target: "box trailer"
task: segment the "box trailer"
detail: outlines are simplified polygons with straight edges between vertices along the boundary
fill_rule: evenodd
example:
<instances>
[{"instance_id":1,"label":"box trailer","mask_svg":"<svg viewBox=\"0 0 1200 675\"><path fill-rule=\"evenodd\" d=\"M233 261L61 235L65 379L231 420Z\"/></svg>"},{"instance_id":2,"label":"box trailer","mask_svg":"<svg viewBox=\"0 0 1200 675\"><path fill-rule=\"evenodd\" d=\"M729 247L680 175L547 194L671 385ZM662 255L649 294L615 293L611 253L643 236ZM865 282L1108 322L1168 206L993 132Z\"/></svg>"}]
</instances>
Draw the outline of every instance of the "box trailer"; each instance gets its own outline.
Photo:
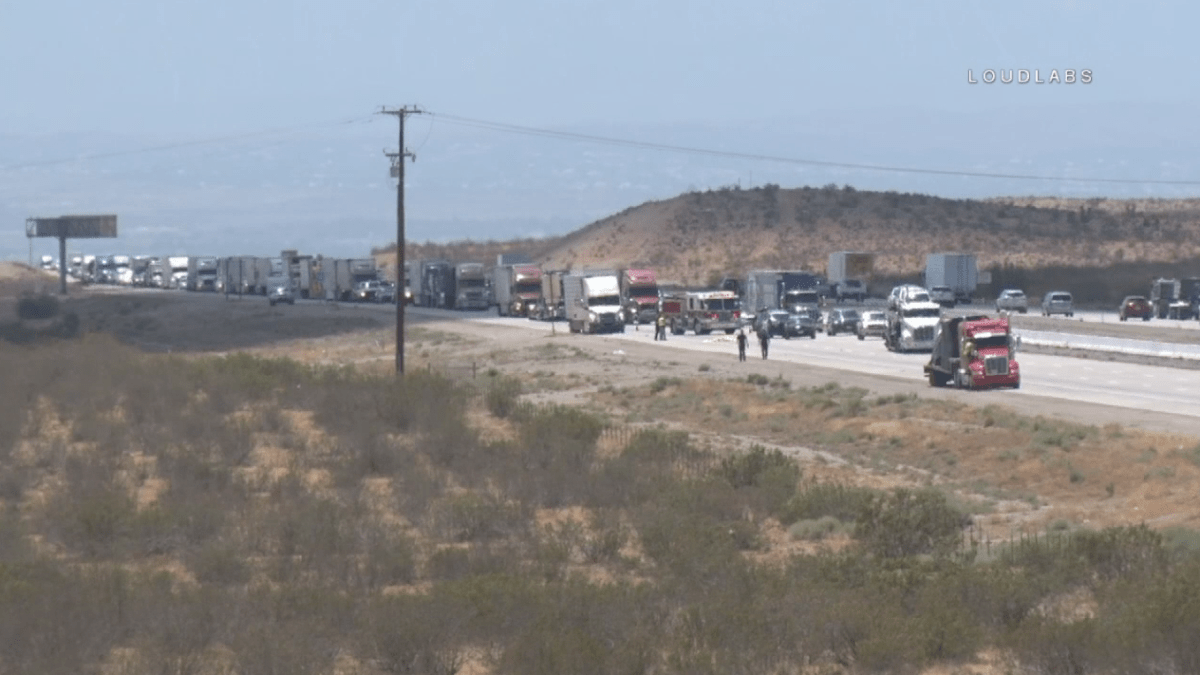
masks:
<instances>
[{"instance_id":1,"label":"box trailer","mask_svg":"<svg viewBox=\"0 0 1200 675\"><path fill-rule=\"evenodd\" d=\"M932 253L927 256L925 272L925 288L947 287L953 291L956 303L968 303L972 302L978 283L978 274L975 254L957 253Z\"/></svg>"}]
</instances>

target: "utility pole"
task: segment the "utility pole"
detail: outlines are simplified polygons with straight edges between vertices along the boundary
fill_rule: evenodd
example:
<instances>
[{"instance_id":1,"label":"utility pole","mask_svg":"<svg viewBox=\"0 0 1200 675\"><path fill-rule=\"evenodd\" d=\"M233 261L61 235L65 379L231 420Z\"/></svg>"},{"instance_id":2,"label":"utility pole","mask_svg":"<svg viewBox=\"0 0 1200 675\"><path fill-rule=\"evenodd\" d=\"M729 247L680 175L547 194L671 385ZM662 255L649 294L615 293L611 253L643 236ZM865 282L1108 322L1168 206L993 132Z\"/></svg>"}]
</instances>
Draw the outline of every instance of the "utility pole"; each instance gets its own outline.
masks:
<instances>
[{"instance_id":1,"label":"utility pole","mask_svg":"<svg viewBox=\"0 0 1200 675\"><path fill-rule=\"evenodd\" d=\"M404 130L406 117L411 114L421 114L425 112L416 106L407 106L391 110L385 108L381 109L380 114L396 115L399 123L398 152L394 153L383 152L391 161L391 176L398 179L397 192L397 211L396 260L397 294L395 364L397 375L404 375L404 322L406 299L404 295L405 285L405 243L404 174L405 158L412 158L415 162L415 155L407 151L404 144Z\"/></svg>"}]
</instances>

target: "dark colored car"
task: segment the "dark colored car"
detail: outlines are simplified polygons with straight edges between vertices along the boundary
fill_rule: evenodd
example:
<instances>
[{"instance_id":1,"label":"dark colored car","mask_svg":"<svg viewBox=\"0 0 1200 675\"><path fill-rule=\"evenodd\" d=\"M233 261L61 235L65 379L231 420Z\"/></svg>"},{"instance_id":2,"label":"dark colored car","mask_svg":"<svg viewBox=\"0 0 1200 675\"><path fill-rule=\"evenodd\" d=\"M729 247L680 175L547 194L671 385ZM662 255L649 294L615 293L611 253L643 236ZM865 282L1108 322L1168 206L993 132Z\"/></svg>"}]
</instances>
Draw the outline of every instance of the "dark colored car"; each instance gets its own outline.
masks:
<instances>
[{"instance_id":1,"label":"dark colored car","mask_svg":"<svg viewBox=\"0 0 1200 675\"><path fill-rule=\"evenodd\" d=\"M1119 308L1119 317L1121 321L1125 321L1131 318L1140 318L1145 321L1149 321L1154 313L1153 305L1143 296L1127 296L1122 301Z\"/></svg>"},{"instance_id":2,"label":"dark colored car","mask_svg":"<svg viewBox=\"0 0 1200 675\"><path fill-rule=\"evenodd\" d=\"M818 329L818 319L814 317L814 311L819 318L819 310L812 310L810 311L802 311L789 314L784 325L783 336L786 338L806 336L814 340Z\"/></svg>"},{"instance_id":3,"label":"dark colored car","mask_svg":"<svg viewBox=\"0 0 1200 675\"><path fill-rule=\"evenodd\" d=\"M825 330L826 334L831 336L841 333L851 333L855 332L859 319L859 313L857 309L835 308L828 313L825 323Z\"/></svg>"},{"instance_id":4,"label":"dark colored car","mask_svg":"<svg viewBox=\"0 0 1200 675\"><path fill-rule=\"evenodd\" d=\"M756 314L755 331L760 332L765 324L768 332L774 336L785 336L785 324L788 320L789 314L786 310L778 309L763 309Z\"/></svg>"}]
</instances>

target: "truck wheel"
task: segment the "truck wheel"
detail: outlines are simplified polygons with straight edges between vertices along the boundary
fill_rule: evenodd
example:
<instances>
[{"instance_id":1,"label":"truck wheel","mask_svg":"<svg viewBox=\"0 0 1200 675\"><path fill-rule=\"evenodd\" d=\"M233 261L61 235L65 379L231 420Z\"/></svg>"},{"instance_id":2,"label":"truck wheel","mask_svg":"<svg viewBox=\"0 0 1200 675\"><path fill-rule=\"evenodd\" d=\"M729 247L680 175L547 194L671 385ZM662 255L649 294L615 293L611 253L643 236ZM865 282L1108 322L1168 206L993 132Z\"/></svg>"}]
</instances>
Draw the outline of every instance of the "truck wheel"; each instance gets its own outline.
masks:
<instances>
[{"instance_id":1,"label":"truck wheel","mask_svg":"<svg viewBox=\"0 0 1200 675\"><path fill-rule=\"evenodd\" d=\"M858 336L857 336L860 341L864 341L865 339L865 335L861 333L859 333Z\"/></svg>"},{"instance_id":2,"label":"truck wheel","mask_svg":"<svg viewBox=\"0 0 1200 675\"><path fill-rule=\"evenodd\" d=\"M928 380L931 387L944 387L947 383L947 378L941 372L931 369L928 373Z\"/></svg>"},{"instance_id":3,"label":"truck wheel","mask_svg":"<svg viewBox=\"0 0 1200 675\"><path fill-rule=\"evenodd\" d=\"M815 340L816 336L816 332L814 331L809 335L810 339L811 339Z\"/></svg>"}]
</instances>

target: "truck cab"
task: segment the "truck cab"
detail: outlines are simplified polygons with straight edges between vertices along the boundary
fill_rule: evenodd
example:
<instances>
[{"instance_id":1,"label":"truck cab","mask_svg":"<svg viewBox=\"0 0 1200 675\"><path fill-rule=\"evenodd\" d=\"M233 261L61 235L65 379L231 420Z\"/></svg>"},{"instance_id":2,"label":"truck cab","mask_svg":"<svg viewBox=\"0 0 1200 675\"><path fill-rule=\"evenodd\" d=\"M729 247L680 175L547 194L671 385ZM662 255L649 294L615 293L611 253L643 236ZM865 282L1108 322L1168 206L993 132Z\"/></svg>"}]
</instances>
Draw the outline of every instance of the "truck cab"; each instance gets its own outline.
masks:
<instances>
[{"instance_id":1,"label":"truck cab","mask_svg":"<svg viewBox=\"0 0 1200 675\"><path fill-rule=\"evenodd\" d=\"M689 328L698 335L708 334L715 330L722 330L731 335L739 326L741 315L739 298L731 291L698 291L686 293L683 298L683 324L684 330Z\"/></svg>"},{"instance_id":2,"label":"truck cab","mask_svg":"<svg viewBox=\"0 0 1200 675\"><path fill-rule=\"evenodd\" d=\"M888 308L888 327L885 336L885 344L889 350L898 352L927 351L933 348L935 331L941 316L942 307L938 304L928 300L928 293L923 293L924 300L905 301L901 300Z\"/></svg>"},{"instance_id":3,"label":"truck cab","mask_svg":"<svg viewBox=\"0 0 1200 675\"><path fill-rule=\"evenodd\" d=\"M1020 388L1019 365L1015 357L1015 345L1008 317L970 316L943 317L938 323L930 360L923 368L931 386L940 387L950 384L967 389L1005 387Z\"/></svg>"}]
</instances>

